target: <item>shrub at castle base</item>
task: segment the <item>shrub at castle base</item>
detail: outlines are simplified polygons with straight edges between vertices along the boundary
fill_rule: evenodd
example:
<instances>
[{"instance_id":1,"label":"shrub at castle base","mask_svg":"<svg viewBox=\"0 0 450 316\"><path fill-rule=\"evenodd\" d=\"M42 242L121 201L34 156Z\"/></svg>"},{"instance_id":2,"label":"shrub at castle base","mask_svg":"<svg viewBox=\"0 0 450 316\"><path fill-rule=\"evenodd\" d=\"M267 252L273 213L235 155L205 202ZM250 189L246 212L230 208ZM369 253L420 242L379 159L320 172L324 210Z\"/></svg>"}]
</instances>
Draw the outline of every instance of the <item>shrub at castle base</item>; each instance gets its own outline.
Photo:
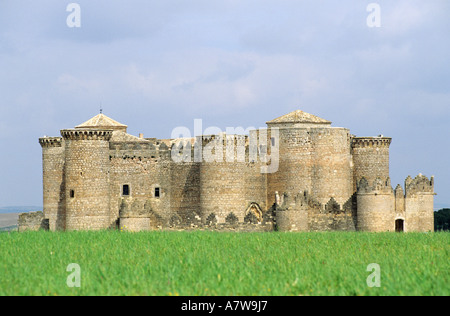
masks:
<instances>
[{"instance_id":1,"label":"shrub at castle base","mask_svg":"<svg viewBox=\"0 0 450 316\"><path fill-rule=\"evenodd\" d=\"M240 231L413 231L433 231L434 179L420 175L414 179L408 176L404 187L392 188L389 176L389 151L391 137L356 137L346 128L331 127L331 122L301 111L295 111L266 123L269 129L252 130L249 135L212 135L186 139L162 139L137 137L127 134L127 127L101 114L74 128L62 130L61 137L46 137L39 139L43 154L44 219L48 221L49 230L98 230L118 227L131 231L163 229L210 229ZM267 152L270 162L252 154L256 151L259 155ZM208 159L207 150L215 159ZM174 159L174 153L180 153L178 159ZM276 169L269 168L276 161Z\"/></svg>"}]
</instances>

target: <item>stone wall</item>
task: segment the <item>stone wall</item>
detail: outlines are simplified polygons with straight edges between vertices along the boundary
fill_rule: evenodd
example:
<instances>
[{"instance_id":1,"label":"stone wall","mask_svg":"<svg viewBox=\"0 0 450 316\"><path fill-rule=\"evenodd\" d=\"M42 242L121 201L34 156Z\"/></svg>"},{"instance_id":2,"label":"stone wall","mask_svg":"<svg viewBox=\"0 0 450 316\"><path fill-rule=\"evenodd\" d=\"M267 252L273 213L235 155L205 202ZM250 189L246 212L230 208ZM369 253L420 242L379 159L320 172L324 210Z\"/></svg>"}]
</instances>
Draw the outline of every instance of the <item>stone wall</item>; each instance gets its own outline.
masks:
<instances>
[{"instance_id":1,"label":"stone wall","mask_svg":"<svg viewBox=\"0 0 450 316\"><path fill-rule=\"evenodd\" d=\"M66 221L65 206L65 179L64 175L65 157L65 145L62 137L40 138L39 142L42 148L43 180L43 205L45 217L49 222L50 230L64 230Z\"/></svg>"},{"instance_id":2,"label":"stone wall","mask_svg":"<svg viewBox=\"0 0 450 316\"><path fill-rule=\"evenodd\" d=\"M204 153L203 160L200 166L200 202L201 216L204 218L212 215L217 217L218 223L225 223L227 216L233 215L237 217L239 221L243 222L246 215L246 211L251 203L256 203L261 209L266 209L266 175L261 173L261 163L259 159L254 161L249 161L249 148L244 144L239 144L232 134L218 139L214 138L203 138ZM227 153L227 139L235 144Z\"/></svg>"},{"instance_id":3,"label":"stone wall","mask_svg":"<svg viewBox=\"0 0 450 316\"><path fill-rule=\"evenodd\" d=\"M434 231L434 178L429 179L423 175L419 175L414 179L408 177L405 182L405 231L416 231L421 232Z\"/></svg>"},{"instance_id":4,"label":"stone wall","mask_svg":"<svg viewBox=\"0 0 450 316\"><path fill-rule=\"evenodd\" d=\"M275 214L277 229L281 231L356 231L356 203L353 196L343 206L339 205L333 197L325 205L320 203L307 192L298 193L293 199L286 195L281 200L281 205L274 205L276 210Z\"/></svg>"},{"instance_id":5,"label":"stone wall","mask_svg":"<svg viewBox=\"0 0 450 316\"><path fill-rule=\"evenodd\" d=\"M264 231L277 229L281 231L325 231L334 230L391 231L396 229L396 221L403 220L405 231L427 231L433 229L434 180L422 176L406 179L404 192L400 186L393 191L389 179L389 147L392 139L384 137L353 137L348 129L331 127L331 122L298 111L267 123L269 128L251 131L249 136L224 134L177 140L162 140L132 136L126 133L126 126L111 120L114 128L110 130L98 126L61 131L62 137L47 137L39 139L43 152L44 213L51 230L88 230L118 227L132 231L159 229L207 229L241 231ZM276 160L277 169L266 168ZM93 119L91 124L99 123Z\"/></svg>"},{"instance_id":6,"label":"stone wall","mask_svg":"<svg viewBox=\"0 0 450 316\"><path fill-rule=\"evenodd\" d=\"M20 232L29 231L48 230L49 228L49 220L44 218L44 213L42 212L31 212L29 213L23 213L19 215L18 222L18 231Z\"/></svg>"}]
</instances>

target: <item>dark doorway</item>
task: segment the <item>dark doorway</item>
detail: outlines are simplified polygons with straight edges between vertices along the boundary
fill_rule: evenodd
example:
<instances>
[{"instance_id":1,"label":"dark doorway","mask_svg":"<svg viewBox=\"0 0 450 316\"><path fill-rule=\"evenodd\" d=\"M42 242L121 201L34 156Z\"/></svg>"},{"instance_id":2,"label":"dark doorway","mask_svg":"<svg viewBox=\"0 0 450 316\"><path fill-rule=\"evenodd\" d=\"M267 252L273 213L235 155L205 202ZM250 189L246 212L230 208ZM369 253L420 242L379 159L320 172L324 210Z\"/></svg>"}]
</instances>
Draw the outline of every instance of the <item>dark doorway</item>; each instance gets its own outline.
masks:
<instances>
[{"instance_id":1,"label":"dark doorway","mask_svg":"<svg viewBox=\"0 0 450 316\"><path fill-rule=\"evenodd\" d=\"M397 219L395 222L395 231L398 232L404 232L404 220L402 219Z\"/></svg>"},{"instance_id":2,"label":"dark doorway","mask_svg":"<svg viewBox=\"0 0 450 316\"><path fill-rule=\"evenodd\" d=\"M125 196L129 196L130 194L130 189L129 185L123 185L122 191L122 195Z\"/></svg>"}]
</instances>

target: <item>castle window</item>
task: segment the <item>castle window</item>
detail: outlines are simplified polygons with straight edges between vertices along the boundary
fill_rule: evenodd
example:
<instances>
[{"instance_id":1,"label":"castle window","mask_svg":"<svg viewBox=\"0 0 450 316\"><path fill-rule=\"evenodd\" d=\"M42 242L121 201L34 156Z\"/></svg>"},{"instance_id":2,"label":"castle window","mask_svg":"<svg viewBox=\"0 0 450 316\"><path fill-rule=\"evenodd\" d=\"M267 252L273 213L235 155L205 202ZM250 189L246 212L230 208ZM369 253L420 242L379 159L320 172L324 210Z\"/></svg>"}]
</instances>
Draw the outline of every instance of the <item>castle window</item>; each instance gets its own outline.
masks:
<instances>
[{"instance_id":1,"label":"castle window","mask_svg":"<svg viewBox=\"0 0 450 316\"><path fill-rule=\"evenodd\" d=\"M127 185L123 185L122 192L122 196L129 196L130 194L130 189L129 185L125 184Z\"/></svg>"},{"instance_id":2,"label":"castle window","mask_svg":"<svg viewBox=\"0 0 450 316\"><path fill-rule=\"evenodd\" d=\"M74 198L75 197L75 193L74 190L70 190L70 198Z\"/></svg>"},{"instance_id":3,"label":"castle window","mask_svg":"<svg viewBox=\"0 0 450 316\"><path fill-rule=\"evenodd\" d=\"M160 196L160 189L158 186L156 189L155 187L155 191L154 194L155 198L159 198Z\"/></svg>"}]
</instances>

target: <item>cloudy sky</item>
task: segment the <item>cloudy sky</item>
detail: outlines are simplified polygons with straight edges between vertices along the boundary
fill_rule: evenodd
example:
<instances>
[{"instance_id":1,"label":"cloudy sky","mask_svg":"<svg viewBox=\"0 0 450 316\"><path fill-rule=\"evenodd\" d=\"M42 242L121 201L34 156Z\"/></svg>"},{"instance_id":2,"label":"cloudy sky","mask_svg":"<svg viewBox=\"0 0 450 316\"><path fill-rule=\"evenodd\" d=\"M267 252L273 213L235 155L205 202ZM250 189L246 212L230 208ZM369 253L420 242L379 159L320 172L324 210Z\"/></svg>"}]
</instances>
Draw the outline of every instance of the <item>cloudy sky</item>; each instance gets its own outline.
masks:
<instances>
[{"instance_id":1,"label":"cloudy sky","mask_svg":"<svg viewBox=\"0 0 450 316\"><path fill-rule=\"evenodd\" d=\"M193 129L193 119L203 119L203 127L263 127L267 121L297 109L323 117L359 136L385 135L393 138L391 149L391 174L394 185L420 173L436 176L437 207L450 207L450 174L449 170L450 144L450 0L369 0L159 0L75 1L81 8L81 27L68 28L66 8L71 1L51 0L30 1L20 0L0 0L0 206L25 205L42 205L42 184L41 150L37 139L45 135L58 137L60 129L73 127L96 115L102 105L105 114L127 125L131 134L143 133L147 137L169 138L173 129L179 125ZM381 27L369 27L367 6L373 2L379 5Z\"/></svg>"}]
</instances>

